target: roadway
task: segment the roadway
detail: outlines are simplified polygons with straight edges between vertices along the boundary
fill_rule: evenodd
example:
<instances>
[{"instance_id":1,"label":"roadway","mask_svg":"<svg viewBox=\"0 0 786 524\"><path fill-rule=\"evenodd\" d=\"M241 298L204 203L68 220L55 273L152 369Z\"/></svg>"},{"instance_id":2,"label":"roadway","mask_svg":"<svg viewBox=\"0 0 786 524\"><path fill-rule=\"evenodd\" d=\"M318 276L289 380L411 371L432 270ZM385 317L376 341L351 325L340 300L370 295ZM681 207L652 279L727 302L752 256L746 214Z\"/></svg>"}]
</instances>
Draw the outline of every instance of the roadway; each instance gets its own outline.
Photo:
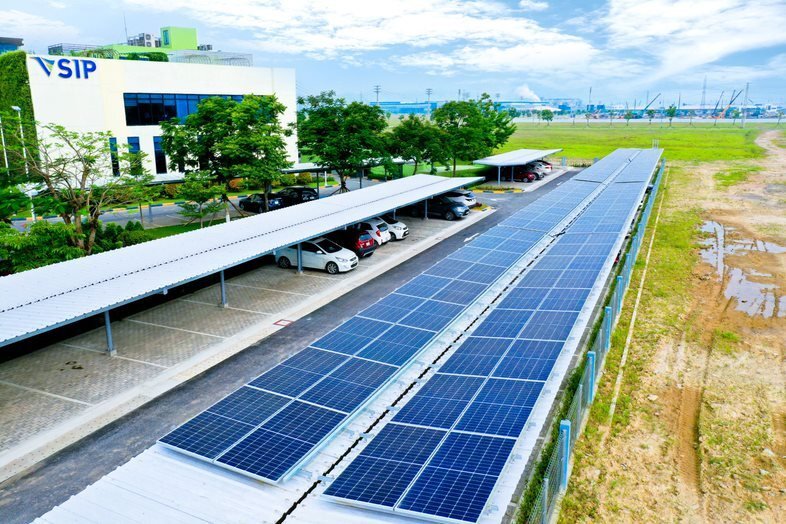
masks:
<instances>
[{"instance_id":1,"label":"roadway","mask_svg":"<svg viewBox=\"0 0 786 524\"><path fill-rule=\"evenodd\" d=\"M33 470L10 479L0 485L0 521L8 524L27 523L45 513L154 444L158 438L287 357L301 349L365 307L389 293L474 237L500 222L522 207L557 187L575 175L577 171L571 171L531 192L514 194L479 194L480 200L499 209L492 216L445 240L361 287L341 297L241 352L55 455L42 462Z\"/></svg>"}]
</instances>

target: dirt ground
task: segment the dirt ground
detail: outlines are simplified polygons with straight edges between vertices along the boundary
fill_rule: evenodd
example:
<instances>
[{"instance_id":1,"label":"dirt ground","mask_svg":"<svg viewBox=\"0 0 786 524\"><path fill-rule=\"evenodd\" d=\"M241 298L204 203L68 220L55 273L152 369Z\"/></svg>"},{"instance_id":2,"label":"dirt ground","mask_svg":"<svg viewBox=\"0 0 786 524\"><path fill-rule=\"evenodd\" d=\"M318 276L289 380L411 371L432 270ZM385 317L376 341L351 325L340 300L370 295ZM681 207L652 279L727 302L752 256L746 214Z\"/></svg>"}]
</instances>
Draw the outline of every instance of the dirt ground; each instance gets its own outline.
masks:
<instances>
[{"instance_id":1,"label":"dirt ground","mask_svg":"<svg viewBox=\"0 0 786 524\"><path fill-rule=\"evenodd\" d=\"M658 235L669 235L668 216L692 210L701 226L685 249L685 256L693 257L683 278L684 294L646 288L624 372L622 394L612 423L608 424L608 399L618 371L616 364L608 367L599 389L599 399L577 451L571 486L564 500L560 521L571 522L786 522L786 154L777 131L763 131L756 143L767 151L765 159L749 163L762 168L749 174L747 181L722 188L713 175L730 166L726 163L685 164L672 168ZM670 263L662 258L651 267L648 279L658 279L658 264ZM635 280L625 307L631 309L635 296Z\"/></svg>"}]
</instances>

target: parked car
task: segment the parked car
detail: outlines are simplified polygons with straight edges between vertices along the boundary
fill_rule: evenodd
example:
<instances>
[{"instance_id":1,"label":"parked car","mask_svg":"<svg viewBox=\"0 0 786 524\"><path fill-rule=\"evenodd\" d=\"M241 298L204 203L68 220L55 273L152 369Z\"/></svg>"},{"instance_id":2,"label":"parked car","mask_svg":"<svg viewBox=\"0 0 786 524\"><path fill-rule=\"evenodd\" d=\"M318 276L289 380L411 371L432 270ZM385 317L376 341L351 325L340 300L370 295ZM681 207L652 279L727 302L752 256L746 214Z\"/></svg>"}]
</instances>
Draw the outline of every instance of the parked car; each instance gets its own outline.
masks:
<instances>
[{"instance_id":1,"label":"parked car","mask_svg":"<svg viewBox=\"0 0 786 524\"><path fill-rule=\"evenodd\" d=\"M540 165L544 170L547 174L551 174L553 170L553 166L551 163L544 160L539 160L533 163Z\"/></svg>"},{"instance_id":2,"label":"parked car","mask_svg":"<svg viewBox=\"0 0 786 524\"><path fill-rule=\"evenodd\" d=\"M264 194L256 193L240 199L238 205L241 209L248 212L257 213L263 212L265 208L264 203ZM284 207L284 203L282 199L271 193L268 193L268 206L270 211Z\"/></svg>"},{"instance_id":3,"label":"parked car","mask_svg":"<svg viewBox=\"0 0 786 524\"><path fill-rule=\"evenodd\" d=\"M318 195L315 189L309 187L297 186L290 186L292 187L287 187L280 190L274 194L276 197L281 198L285 207L294 205L309 201L318 199Z\"/></svg>"},{"instance_id":4,"label":"parked car","mask_svg":"<svg viewBox=\"0 0 786 524\"><path fill-rule=\"evenodd\" d=\"M465 205L470 208L479 205L474 194L470 191L462 189L456 189L458 190L451 191L444 194L444 196L451 200Z\"/></svg>"},{"instance_id":5,"label":"parked car","mask_svg":"<svg viewBox=\"0 0 786 524\"><path fill-rule=\"evenodd\" d=\"M517 182L525 182L530 183L539 178L534 172L525 169L521 167L516 167L518 168L514 169L513 180Z\"/></svg>"},{"instance_id":6,"label":"parked car","mask_svg":"<svg viewBox=\"0 0 786 524\"><path fill-rule=\"evenodd\" d=\"M391 235L391 240L402 240L407 237L409 233L408 226L404 223L395 218L390 214L380 217L387 225Z\"/></svg>"},{"instance_id":7,"label":"parked car","mask_svg":"<svg viewBox=\"0 0 786 524\"><path fill-rule=\"evenodd\" d=\"M385 222L378 218L373 218L354 225L353 228L366 232L371 235L377 246L383 245L391 240L391 235Z\"/></svg>"},{"instance_id":8,"label":"parked car","mask_svg":"<svg viewBox=\"0 0 786 524\"><path fill-rule=\"evenodd\" d=\"M326 238L322 237L301 243L302 255L302 264L304 268L320 269L332 274L349 271L358 266L358 257L351 251L340 246ZM279 251L276 255L276 264L282 268L289 268L297 264L297 246L290 246Z\"/></svg>"},{"instance_id":9,"label":"parked car","mask_svg":"<svg viewBox=\"0 0 786 524\"><path fill-rule=\"evenodd\" d=\"M325 236L337 244L354 252L360 258L372 255L377 247L372 237L368 232L350 228L345 230L337 230Z\"/></svg>"},{"instance_id":10,"label":"parked car","mask_svg":"<svg viewBox=\"0 0 786 524\"><path fill-rule=\"evenodd\" d=\"M546 168L545 164L540 162L536 161L525 165L525 169L530 171L538 175L543 176L548 175L551 169L550 166Z\"/></svg>"},{"instance_id":11,"label":"parked car","mask_svg":"<svg viewBox=\"0 0 786 524\"><path fill-rule=\"evenodd\" d=\"M457 218L462 218L468 215L470 210L466 205L452 201L443 195L439 195L428 200L428 216L442 218L446 220L451 221ZM413 205L409 206L401 210L406 214L413 216L423 216L424 210L425 202L419 202Z\"/></svg>"}]
</instances>

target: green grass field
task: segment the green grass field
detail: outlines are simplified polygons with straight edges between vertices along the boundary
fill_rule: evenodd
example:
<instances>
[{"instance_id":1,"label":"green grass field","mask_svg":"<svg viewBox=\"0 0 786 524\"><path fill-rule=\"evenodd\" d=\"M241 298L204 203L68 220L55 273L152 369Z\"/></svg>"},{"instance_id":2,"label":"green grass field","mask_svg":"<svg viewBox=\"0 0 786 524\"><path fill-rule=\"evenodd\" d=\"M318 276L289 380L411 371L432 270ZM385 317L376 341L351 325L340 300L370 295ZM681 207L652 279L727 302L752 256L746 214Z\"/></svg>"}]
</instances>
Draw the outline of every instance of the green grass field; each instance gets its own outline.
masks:
<instances>
[{"instance_id":1,"label":"green grass field","mask_svg":"<svg viewBox=\"0 0 786 524\"><path fill-rule=\"evenodd\" d=\"M549 127L544 124L517 123L517 130L507 143L498 152L503 152L522 148L539 149L564 149L558 156L565 156L571 159L590 159L603 157L618 148L630 147L647 148L653 146L653 140L658 140L659 146L666 150L664 155L668 160L691 161L736 160L758 158L763 151L753 142L763 128L772 128L773 124L748 125L745 129L721 123L716 127L704 123L691 126L684 124L676 124L671 128L658 122L652 124L638 123L627 126L617 123L612 126L592 122L588 128L585 122L577 121L575 126L569 123L552 123Z\"/></svg>"}]
</instances>

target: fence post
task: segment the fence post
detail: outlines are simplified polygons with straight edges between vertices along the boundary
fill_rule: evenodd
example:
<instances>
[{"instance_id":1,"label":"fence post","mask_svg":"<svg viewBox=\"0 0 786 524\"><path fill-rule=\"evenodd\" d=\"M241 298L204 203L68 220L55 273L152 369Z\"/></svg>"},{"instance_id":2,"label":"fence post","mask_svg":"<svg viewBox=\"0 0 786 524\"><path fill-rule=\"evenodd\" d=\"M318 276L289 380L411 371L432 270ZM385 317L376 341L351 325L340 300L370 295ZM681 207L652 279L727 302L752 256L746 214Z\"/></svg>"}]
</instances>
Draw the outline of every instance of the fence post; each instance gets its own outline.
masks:
<instances>
[{"instance_id":1,"label":"fence post","mask_svg":"<svg viewBox=\"0 0 786 524\"><path fill-rule=\"evenodd\" d=\"M568 420L562 420L560 423L560 433L563 439L562 452L561 488L563 491L567 489L568 483L569 464L571 447L571 422Z\"/></svg>"},{"instance_id":2,"label":"fence post","mask_svg":"<svg viewBox=\"0 0 786 524\"><path fill-rule=\"evenodd\" d=\"M623 279L622 275L618 275L616 278L616 292L618 296L617 305L617 316L621 312L622 302L624 292L624 288Z\"/></svg>"},{"instance_id":3,"label":"fence post","mask_svg":"<svg viewBox=\"0 0 786 524\"><path fill-rule=\"evenodd\" d=\"M588 403L592 403L594 399L595 386L596 376L596 353L593 351L589 351L587 354L587 366L588 364L590 378L588 395L589 399Z\"/></svg>"},{"instance_id":4,"label":"fence post","mask_svg":"<svg viewBox=\"0 0 786 524\"><path fill-rule=\"evenodd\" d=\"M549 520L549 502L548 504L549 496L549 478L545 477L543 481L542 500L542 524L548 524Z\"/></svg>"},{"instance_id":5,"label":"fence post","mask_svg":"<svg viewBox=\"0 0 786 524\"><path fill-rule=\"evenodd\" d=\"M612 309L610 306L606 306L605 309L604 322L605 326L604 333L605 337L604 344L604 350L608 351L610 347L611 338L612 316Z\"/></svg>"}]
</instances>

